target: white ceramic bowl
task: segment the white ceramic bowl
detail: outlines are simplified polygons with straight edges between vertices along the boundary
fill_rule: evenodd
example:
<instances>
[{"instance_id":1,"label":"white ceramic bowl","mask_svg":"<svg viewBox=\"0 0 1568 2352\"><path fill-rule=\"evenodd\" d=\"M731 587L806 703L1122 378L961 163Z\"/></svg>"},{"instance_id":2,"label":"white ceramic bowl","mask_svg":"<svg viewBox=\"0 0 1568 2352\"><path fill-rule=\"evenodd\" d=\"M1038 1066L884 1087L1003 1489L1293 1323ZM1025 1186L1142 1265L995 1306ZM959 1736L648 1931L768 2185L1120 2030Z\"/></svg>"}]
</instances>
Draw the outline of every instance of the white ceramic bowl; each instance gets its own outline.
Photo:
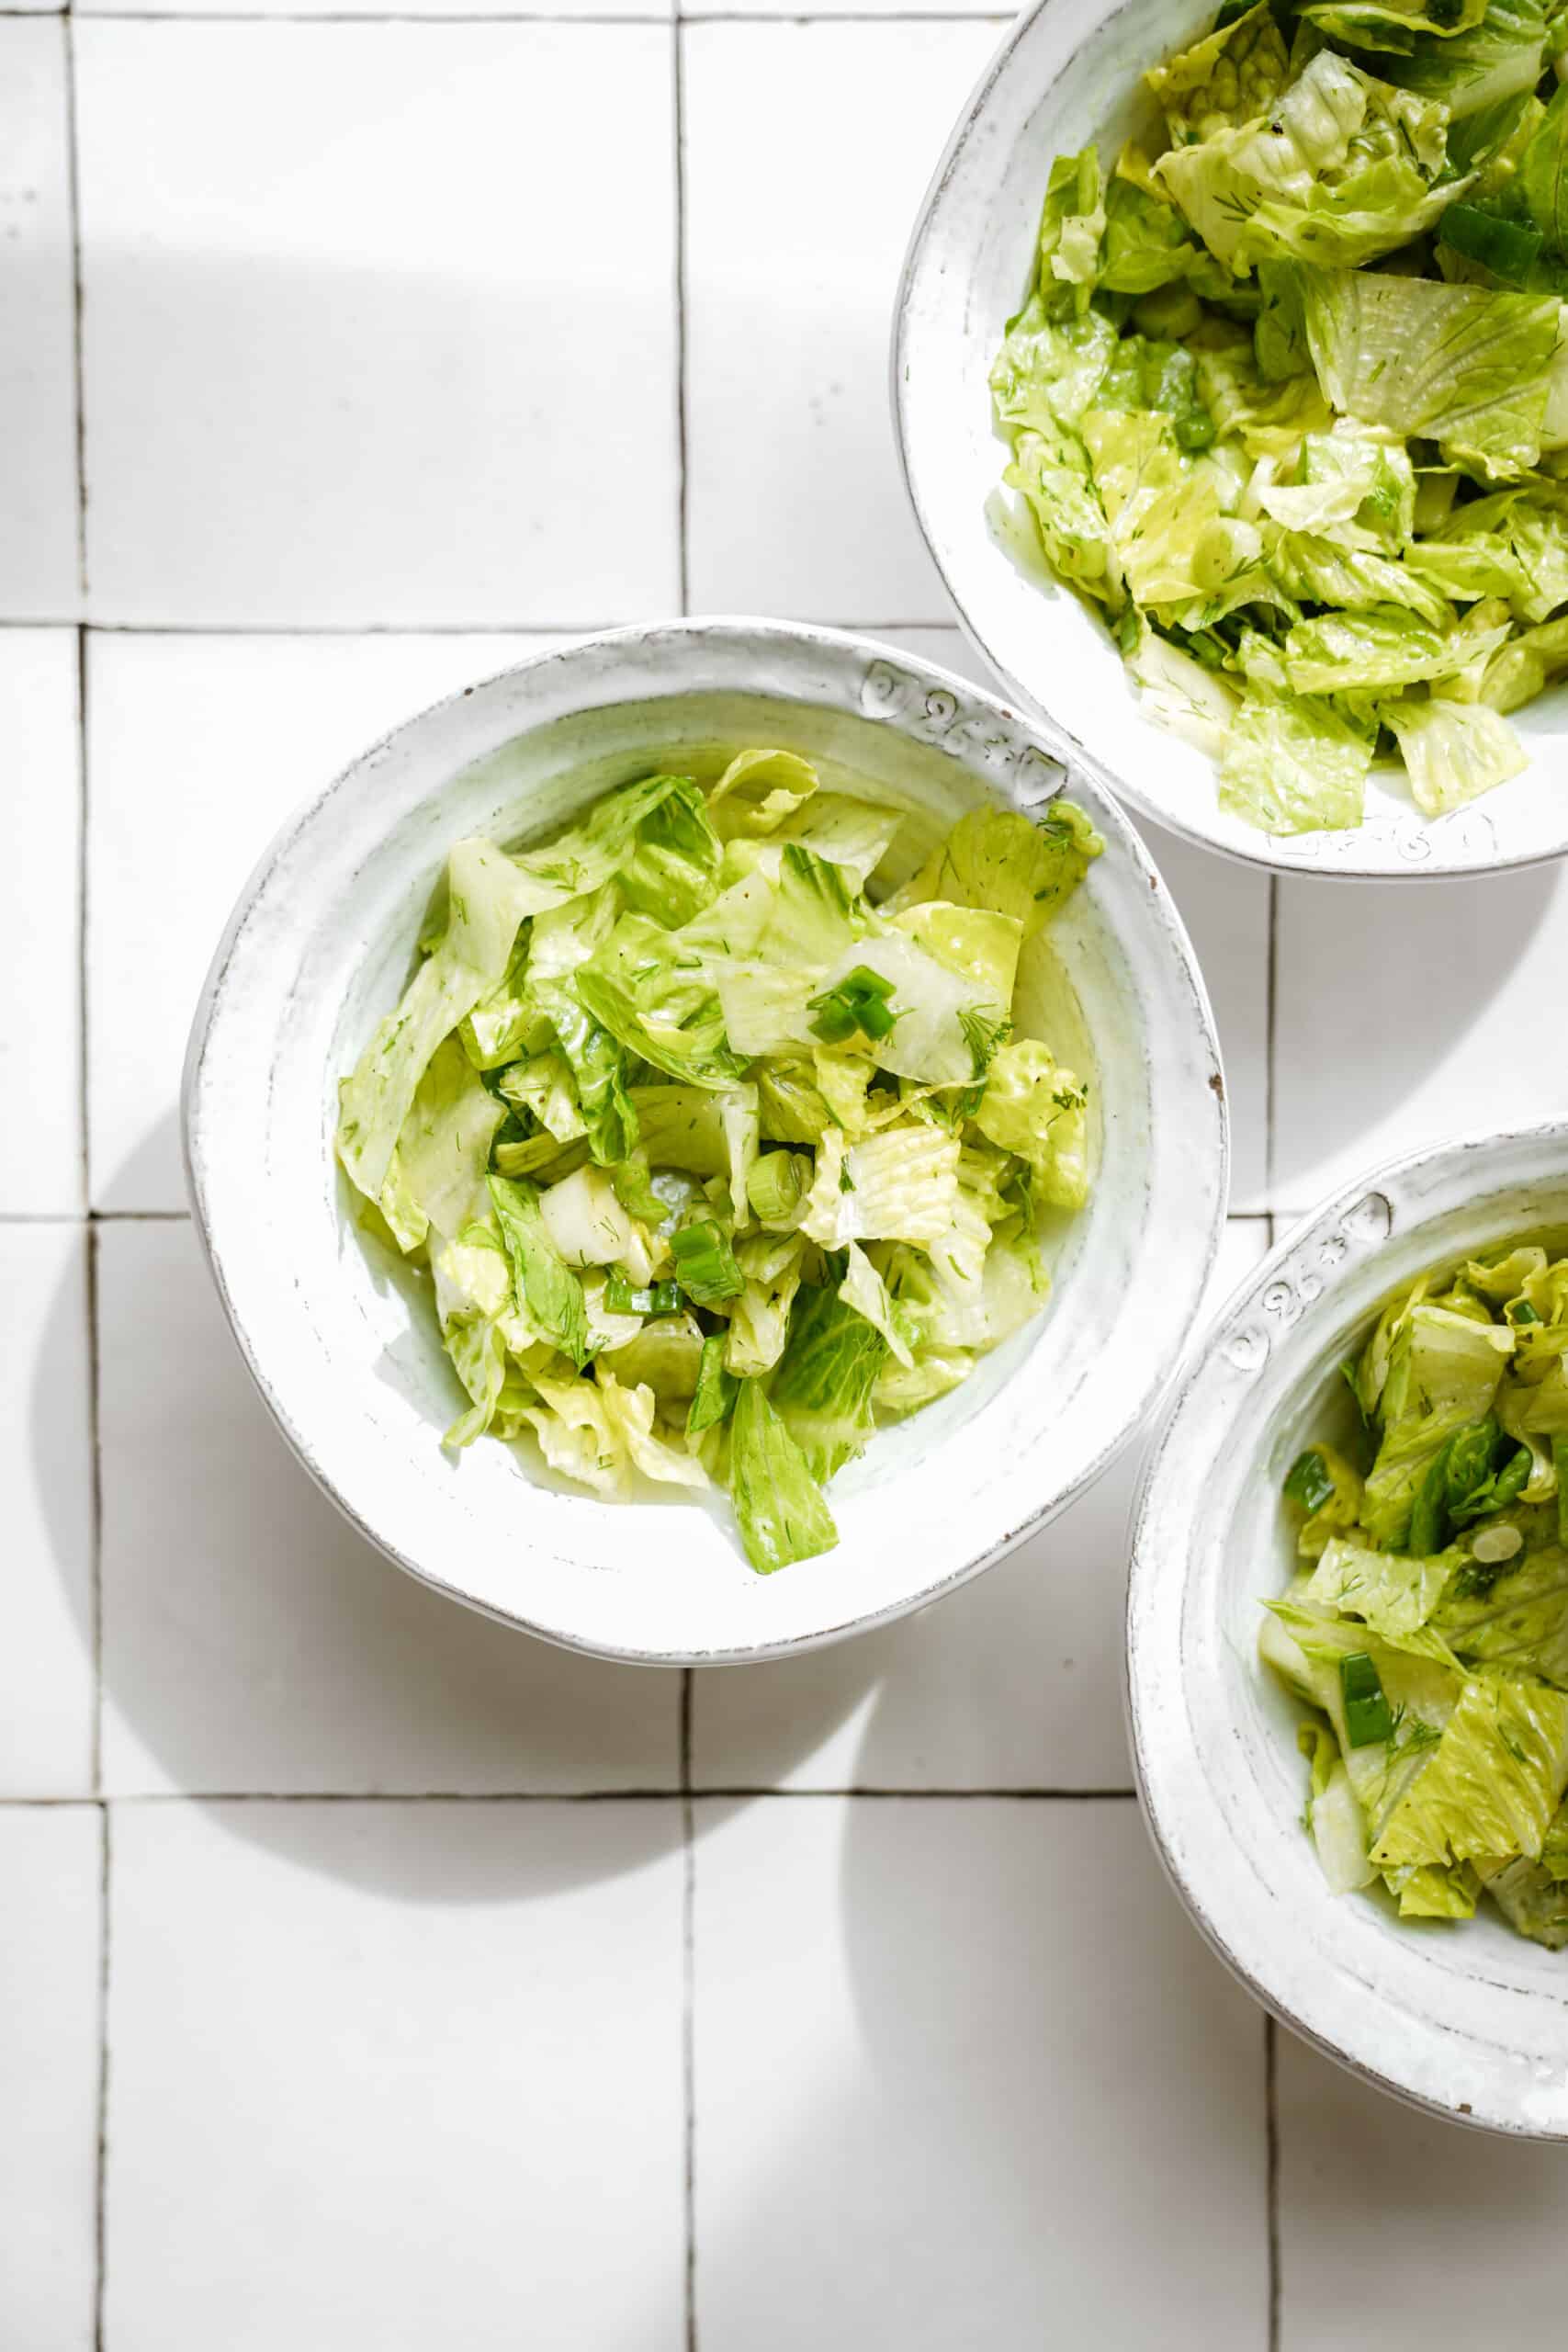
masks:
<instances>
[{"instance_id":1,"label":"white ceramic bowl","mask_svg":"<svg viewBox=\"0 0 1568 2352\"><path fill-rule=\"evenodd\" d=\"M1066 1057L1089 1039L1100 1134L1094 1200L1066 1233L1053 1307L949 1397L882 1436L831 1490L841 1541L832 1553L763 1579L747 1566L721 1496L711 1510L662 1494L614 1505L529 1475L520 1450L481 1442L454 1460L438 1442L457 1402L427 1299L368 1250L354 1223L332 1150L336 1081L402 989L423 908L452 842L473 832L513 842L555 828L603 790L702 745L781 744L816 758L830 778L906 804L928 844L983 797L1035 808L1065 783L1049 741L954 678L871 644L803 627L725 621L624 630L531 662L425 711L371 751L284 829L231 917L196 1019L186 1069L184 1129L192 1195L223 1304L263 1396L304 1463L349 1518L404 1567L473 1605L570 1646L653 1663L754 1657L820 1643L913 1609L996 1559L1101 1470L1154 1402L1193 1324L1225 1207L1227 1142L1218 1052L1201 983L1175 910L1131 830L1090 781L1070 777L1108 846L1025 977Z\"/></svg>"},{"instance_id":2,"label":"white ceramic bowl","mask_svg":"<svg viewBox=\"0 0 1568 2352\"><path fill-rule=\"evenodd\" d=\"M1146 0L1105 9L1098 0L1038 0L1010 32L970 102L938 167L906 260L893 334L894 408L905 476L919 524L968 634L1016 695L1050 715L1102 765L1121 798L1188 839L1266 867L1359 876L1445 876L1533 864L1568 850L1568 692L1555 691L1513 717L1534 758L1530 769L1479 803L1431 823L1419 816L1397 775L1371 779L1362 827L1274 840L1219 810L1210 756L1146 718L1110 634L1048 572L1031 527L1013 515L1014 495L1000 487L1008 445L993 425L987 375L1006 322L1024 300L1050 162L1098 138L1107 163L1127 132L1142 72L1208 28L1215 0Z\"/></svg>"},{"instance_id":3,"label":"white ceramic bowl","mask_svg":"<svg viewBox=\"0 0 1568 2352\"><path fill-rule=\"evenodd\" d=\"M1471 1923L1412 1927L1371 1895L1332 1896L1300 1825L1305 1770L1294 1741L1298 1709L1256 1657L1261 1599L1282 1591L1294 1564L1279 1488L1301 1447L1350 1413L1338 1372L1387 1296L1425 1270L1522 1231L1568 1227L1568 1124L1448 1145L1382 1168L1297 1227L1247 1281L1213 1328L1165 1416L1134 1510L1128 1624L1129 1701L1136 1769L1148 1818L1172 1881L1219 1955L1280 2018L1356 2072L1416 2103L1487 2129L1568 2140L1568 1958L1521 1939L1484 1903Z\"/></svg>"}]
</instances>

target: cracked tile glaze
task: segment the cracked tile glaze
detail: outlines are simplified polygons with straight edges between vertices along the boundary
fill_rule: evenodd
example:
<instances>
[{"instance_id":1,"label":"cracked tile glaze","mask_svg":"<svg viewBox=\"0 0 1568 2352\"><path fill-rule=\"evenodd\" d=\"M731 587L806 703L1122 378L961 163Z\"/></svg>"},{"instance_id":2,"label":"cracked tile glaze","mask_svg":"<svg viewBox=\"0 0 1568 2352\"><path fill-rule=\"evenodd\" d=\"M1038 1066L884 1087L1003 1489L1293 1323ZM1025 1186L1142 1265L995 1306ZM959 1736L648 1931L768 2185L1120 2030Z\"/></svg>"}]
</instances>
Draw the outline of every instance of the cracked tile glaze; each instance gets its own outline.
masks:
<instances>
[{"instance_id":1,"label":"cracked tile glaze","mask_svg":"<svg viewBox=\"0 0 1568 2352\"><path fill-rule=\"evenodd\" d=\"M1568 2141L1568 2028L1561 1957L1528 1944L1484 1911L1453 1932L1411 1933L1371 1898L1331 1896L1300 1826L1303 1768L1293 1737L1299 1712L1256 1660L1260 1603L1285 1588L1293 1557L1279 1487L1296 1452L1351 1416L1338 1367L1364 1337L1384 1300L1429 1268L1525 1231L1568 1226L1568 1124L1472 1138L1413 1155L1364 1177L1289 1233L1236 1295L1198 1353L1161 1422L1134 1510L1128 1608L1129 1706L1140 1792L1167 1869L1201 1930L1233 1970L1286 2022L1354 2071L1416 2103L1500 2132Z\"/></svg>"},{"instance_id":2,"label":"cracked tile glaze","mask_svg":"<svg viewBox=\"0 0 1568 2352\"><path fill-rule=\"evenodd\" d=\"M1001 481L1007 448L994 427L987 379L996 350L1029 285L1048 162L1097 138L1106 153L1134 132L1141 74L1208 28L1213 0L1150 0L1104 8L1098 0L1038 0L1009 31L953 130L914 227L895 311L891 368L896 427L907 490L930 549L970 638L1023 707L1048 712L1072 743L1095 757L1121 800L1192 842L1275 871L1411 880L1530 865L1568 851L1568 690L1555 690L1513 716L1533 761L1529 771L1488 797L1484 806L1425 821L1395 771L1371 779L1363 827L1274 840L1219 809L1211 756L1147 718L1110 633L1046 571L1032 527Z\"/></svg>"},{"instance_id":3,"label":"cracked tile glaze","mask_svg":"<svg viewBox=\"0 0 1568 2352\"><path fill-rule=\"evenodd\" d=\"M1179 921L1146 855L1113 804L1055 737L937 668L805 625L702 621L623 631L544 656L442 703L388 737L284 830L235 910L197 1012L187 1064L185 1129L193 1199L224 1306L265 1399L309 1468L355 1522L404 1567L470 1604L574 1647L660 1663L779 1655L895 1618L975 1574L1068 1502L1116 1453L1158 1394L1194 1323L1224 1211L1228 1147L1213 1021ZM476 831L511 842L557 826L604 788L701 745L772 741L815 758L831 781L906 804L916 847L980 801L1032 808L1068 779L1108 842L1084 887L1027 961L1025 1016L1068 1056L1089 1054L1100 1133L1094 1199L1061 1237L1054 1306L948 1398L884 1434L832 1490L840 1546L769 1579L747 1569L720 1498L712 1510L650 1498L616 1506L557 1487L513 1450L484 1443L455 1462L438 1444L454 1408L451 1377L423 1300L400 1270L370 1256L353 1225L330 1149L336 1081L400 989L428 893L452 841Z\"/></svg>"}]
</instances>

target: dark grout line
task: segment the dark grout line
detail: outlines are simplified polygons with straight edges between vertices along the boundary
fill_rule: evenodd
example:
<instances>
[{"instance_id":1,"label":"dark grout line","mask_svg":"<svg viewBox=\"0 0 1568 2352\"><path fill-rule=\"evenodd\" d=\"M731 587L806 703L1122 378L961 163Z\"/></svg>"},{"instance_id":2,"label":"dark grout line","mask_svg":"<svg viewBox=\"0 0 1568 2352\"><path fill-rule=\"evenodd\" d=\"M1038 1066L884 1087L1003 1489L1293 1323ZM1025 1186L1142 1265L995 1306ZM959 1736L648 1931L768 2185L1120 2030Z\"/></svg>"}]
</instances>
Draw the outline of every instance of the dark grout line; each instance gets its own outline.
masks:
<instances>
[{"instance_id":1,"label":"dark grout line","mask_svg":"<svg viewBox=\"0 0 1568 2352\"><path fill-rule=\"evenodd\" d=\"M1264 2015L1266 2172L1266 2204L1268 2244L1268 2352L1279 2352L1280 2338L1280 2310L1281 2284L1280 2214L1280 2148L1277 2090L1277 2057L1278 2026L1272 2015Z\"/></svg>"},{"instance_id":2,"label":"dark grout line","mask_svg":"<svg viewBox=\"0 0 1568 2352\"><path fill-rule=\"evenodd\" d=\"M76 535L78 589L85 602L87 593L85 429L83 338L84 304L80 192L80 144L78 131L75 42L73 17L68 10L62 18L65 130L67 151L67 198L72 248L73 351L73 386L76 472Z\"/></svg>"},{"instance_id":3,"label":"dark grout line","mask_svg":"<svg viewBox=\"0 0 1568 2352\"><path fill-rule=\"evenodd\" d=\"M676 386L678 580L679 606L682 616L690 612L688 387L686 240L685 85L682 26L677 16L671 33L674 195L674 249L676 326Z\"/></svg>"},{"instance_id":4,"label":"dark grout line","mask_svg":"<svg viewBox=\"0 0 1568 2352\"><path fill-rule=\"evenodd\" d=\"M1133 1802L1136 1792L1131 1788L1062 1789L1058 1788L796 1788L753 1785L677 1786L553 1792L545 1790L291 1791L195 1789L74 1795L0 1795L0 1810L28 1807L66 1807L97 1803L115 1807L181 1804L681 1804L693 1820L698 1801L798 1801L1078 1803Z\"/></svg>"},{"instance_id":5,"label":"dark grout line","mask_svg":"<svg viewBox=\"0 0 1568 2352\"><path fill-rule=\"evenodd\" d=\"M682 1859L682 2001L681 2052L682 2095L682 2206L684 2238L683 2285L685 2352L697 2352L695 2165L694 1965L695 1840L692 1776L694 1673L690 1668L682 1670L680 1712L680 1749Z\"/></svg>"},{"instance_id":6,"label":"dark grout line","mask_svg":"<svg viewBox=\"0 0 1568 2352\"><path fill-rule=\"evenodd\" d=\"M85 1238L85 1265L87 1368L87 1414L89 1450L89 1524L90 1634L93 1672L93 1704L90 1755L92 1785L96 1795L102 1798L103 1679L103 1531L98 1246L96 1230L88 1224Z\"/></svg>"},{"instance_id":7,"label":"dark grout line","mask_svg":"<svg viewBox=\"0 0 1568 2352\"><path fill-rule=\"evenodd\" d=\"M0 1227L75 1225L92 1227L108 1224L161 1223L189 1223L189 1210L103 1210L89 1208L85 1210L55 1212L0 1211Z\"/></svg>"},{"instance_id":8,"label":"dark grout line","mask_svg":"<svg viewBox=\"0 0 1568 2352\"><path fill-rule=\"evenodd\" d=\"M99 2065L98 2069L95 2173L95 2268L93 2339L96 2352L105 2352L107 2130L109 2072L109 2035L108 2019L111 1925L112 1828L109 1806L101 1809L100 1942L98 1989Z\"/></svg>"},{"instance_id":9,"label":"dark grout line","mask_svg":"<svg viewBox=\"0 0 1568 2352\"><path fill-rule=\"evenodd\" d=\"M616 12L586 13L520 9L452 11L386 8L369 12L351 9L230 9L192 7L188 8L77 10L87 22L107 23L313 24L370 26L390 23L415 23L445 26L524 23L659 28L671 21L667 16Z\"/></svg>"},{"instance_id":10,"label":"dark grout line","mask_svg":"<svg viewBox=\"0 0 1568 2352\"><path fill-rule=\"evenodd\" d=\"M1275 1199L1276 1171L1276 1084L1278 978L1278 945L1280 876L1271 873L1269 884L1269 915L1265 1002L1266 1040L1265 1050L1265 1158L1264 1177L1266 1195L1271 1204Z\"/></svg>"},{"instance_id":11,"label":"dark grout line","mask_svg":"<svg viewBox=\"0 0 1568 2352\"><path fill-rule=\"evenodd\" d=\"M462 639L521 635L543 639L591 637L637 625L625 617L549 622L515 618L473 622L381 623L266 623L83 621L79 616L48 615L25 617L0 615L0 632L81 628L87 637L290 639L443 638ZM907 633L959 635L953 618L862 619L784 614L768 617L871 638ZM1003 688L991 689L1005 698ZM97 21L122 21L107 17Z\"/></svg>"}]
</instances>

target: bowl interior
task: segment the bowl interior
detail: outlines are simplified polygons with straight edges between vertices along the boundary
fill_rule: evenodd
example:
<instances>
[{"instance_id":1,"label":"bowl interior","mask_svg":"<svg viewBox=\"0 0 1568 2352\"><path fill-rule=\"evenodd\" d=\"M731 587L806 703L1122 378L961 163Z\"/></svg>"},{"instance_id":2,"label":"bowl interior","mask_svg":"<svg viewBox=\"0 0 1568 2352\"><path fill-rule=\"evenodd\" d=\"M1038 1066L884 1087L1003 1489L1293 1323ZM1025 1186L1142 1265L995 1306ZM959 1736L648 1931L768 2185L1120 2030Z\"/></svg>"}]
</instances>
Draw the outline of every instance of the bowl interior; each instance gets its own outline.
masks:
<instances>
[{"instance_id":1,"label":"bowl interior","mask_svg":"<svg viewBox=\"0 0 1568 2352\"><path fill-rule=\"evenodd\" d=\"M1513 717L1533 757L1529 770L1481 802L1431 823L1419 817L1397 772L1371 777L1362 828L1273 840L1219 810L1210 755L1149 720L1107 630L1049 573L1021 502L1000 483L1008 446L993 424L987 377L1008 319L1020 308L1030 281L1041 205L1051 159L1098 138L1107 163L1135 124L1141 73L1208 28L1213 0L1137 0L1101 15L1088 0L1041 0L1008 38L954 135L914 235L900 301L895 352L896 404L904 465L919 521L968 631L1013 691L1053 717L1099 763L1121 797L1186 837L1272 867L1373 876L1450 874L1534 861L1568 848L1568 691L1557 688Z\"/></svg>"},{"instance_id":2,"label":"bowl interior","mask_svg":"<svg viewBox=\"0 0 1568 2352\"><path fill-rule=\"evenodd\" d=\"M832 1489L840 1546L769 1579L747 1568L721 1498L708 1510L653 1491L616 1506L551 1483L530 1450L481 1442L455 1461L438 1444L457 1396L420 1283L362 1237L332 1155L336 1082L401 989L424 906L451 842L472 832L512 842L546 832L605 788L670 759L704 765L731 744L775 743L816 758L831 783L908 807L913 855L997 784L977 751L973 763L886 721L877 697L912 693L923 724L973 721L1014 797L1050 788L1061 776L996 707L922 673L829 649L817 695L731 689L650 692L645 671L552 657L437 707L368 756L271 854L215 967L210 1014L193 1044L186 1130L198 1206L236 1330L270 1403L310 1467L371 1535L417 1573L480 1606L572 1645L654 1659L746 1655L818 1641L912 1605L993 1556L1066 1498L1121 1440L1175 1357L1196 1310L1224 1204L1224 1120L1207 1012L1174 915L1142 853L1113 810L1089 794L1108 850L1024 977L1031 1026L1091 1064L1100 1174L1090 1207L1059 1234L1054 1305L947 1398L879 1438ZM739 641L706 664L745 668Z\"/></svg>"},{"instance_id":3,"label":"bowl interior","mask_svg":"<svg viewBox=\"0 0 1568 2352\"><path fill-rule=\"evenodd\" d=\"M1468 1924L1402 1923L1380 1894L1331 1895L1300 1824L1306 1777L1294 1736L1303 1711L1257 1659L1261 1601L1282 1591L1294 1567L1293 1541L1279 1493L1292 1459L1313 1437L1347 1435L1350 1408L1338 1366L1360 1343L1383 1300L1424 1271L1495 1242L1568 1225L1568 1159L1562 1129L1550 1137L1445 1155L1438 1169L1386 1175L1305 1226L1250 1279L1218 1322L1162 1436L1139 1507L1130 1610L1129 1675L1138 1767L1157 1838L1179 1888L1224 1956L1280 2013L1331 2051L1410 2097L1497 2128L1568 2137L1568 2012L1562 2001L1563 1957L1518 1938L1485 1903Z\"/></svg>"}]
</instances>

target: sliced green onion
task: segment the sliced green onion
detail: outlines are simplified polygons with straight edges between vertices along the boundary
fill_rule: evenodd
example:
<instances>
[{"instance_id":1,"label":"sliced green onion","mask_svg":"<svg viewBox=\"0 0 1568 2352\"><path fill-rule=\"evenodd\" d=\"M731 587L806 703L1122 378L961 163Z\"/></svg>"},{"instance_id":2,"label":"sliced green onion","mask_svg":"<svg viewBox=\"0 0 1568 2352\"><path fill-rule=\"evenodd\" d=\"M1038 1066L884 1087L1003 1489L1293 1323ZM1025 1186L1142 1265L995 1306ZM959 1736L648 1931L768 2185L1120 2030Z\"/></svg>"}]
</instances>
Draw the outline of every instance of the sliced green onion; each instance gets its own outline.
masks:
<instances>
[{"instance_id":1,"label":"sliced green onion","mask_svg":"<svg viewBox=\"0 0 1568 2352\"><path fill-rule=\"evenodd\" d=\"M744 1283L727 1238L716 1223L705 1219L681 1227L672 1237L671 1247L676 1263L676 1278L681 1289L698 1305L714 1306L740 1295Z\"/></svg>"},{"instance_id":2,"label":"sliced green onion","mask_svg":"<svg viewBox=\"0 0 1568 2352\"><path fill-rule=\"evenodd\" d=\"M619 1268L612 1268L607 1274L604 1300L606 1311L621 1314L662 1315L678 1311L680 1304L679 1287L675 1282L670 1281L641 1288L632 1287Z\"/></svg>"},{"instance_id":3,"label":"sliced green onion","mask_svg":"<svg viewBox=\"0 0 1568 2352\"><path fill-rule=\"evenodd\" d=\"M1519 1299L1510 1303L1506 1311L1506 1317L1516 1328L1540 1324L1540 1318L1528 1300Z\"/></svg>"},{"instance_id":4,"label":"sliced green onion","mask_svg":"<svg viewBox=\"0 0 1568 2352\"><path fill-rule=\"evenodd\" d=\"M898 1016L888 1008L894 984L868 967L861 965L850 972L836 987L810 1000L809 1008L817 1016L809 1024L814 1034L827 1043L841 1043L859 1030L874 1040L889 1035Z\"/></svg>"},{"instance_id":5,"label":"sliced green onion","mask_svg":"<svg viewBox=\"0 0 1568 2352\"><path fill-rule=\"evenodd\" d=\"M804 1155L780 1149L761 1154L748 1172L746 1183L748 1200L753 1212L764 1223L790 1224L811 1182L811 1161Z\"/></svg>"},{"instance_id":6,"label":"sliced green onion","mask_svg":"<svg viewBox=\"0 0 1568 2352\"><path fill-rule=\"evenodd\" d=\"M1287 1499L1297 1504L1309 1513L1314 1513L1330 1499L1334 1492L1334 1481L1321 1451L1314 1447L1307 1450L1298 1456L1283 1484L1283 1493Z\"/></svg>"},{"instance_id":7,"label":"sliced green onion","mask_svg":"<svg viewBox=\"0 0 1568 2352\"><path fill-rule=\"evenodd\" d=\"M712 1335L704 1340L695 1387L686 1422L687 1432L694 1435L728 1419L739 1386L739 1379L725 1369L724 1358L727 1342L724 1335Z\"/></svg>"},{"instance_id":8,"label":"sliced green onion","mask_svg":"<svg viewBox=\"0 0 1568 2352\"><path fill-rule=\"evenodd\" d=\"M1348 1745L1353 1748L1372 1745L1389 1738L1393 1731L1393 1716L1374 1662L1368 1653L1350 1653L1341 1659L1339 1672Z\"/></svg>"}]
</instances>

